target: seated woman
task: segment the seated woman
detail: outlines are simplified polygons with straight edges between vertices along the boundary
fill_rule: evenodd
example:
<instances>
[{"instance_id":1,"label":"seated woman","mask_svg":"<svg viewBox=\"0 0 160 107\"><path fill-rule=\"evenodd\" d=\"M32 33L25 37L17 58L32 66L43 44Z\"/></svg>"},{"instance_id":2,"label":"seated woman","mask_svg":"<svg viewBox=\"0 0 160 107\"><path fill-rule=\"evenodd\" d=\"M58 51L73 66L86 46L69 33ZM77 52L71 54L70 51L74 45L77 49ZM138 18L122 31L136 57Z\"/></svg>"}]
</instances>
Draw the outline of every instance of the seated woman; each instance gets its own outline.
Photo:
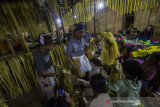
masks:
<instances>
[{"instance_id":1,"label":"seated woman","mask_svg":"<svg viewBox=\"0 0 160 107\"><path fill-rule=\"evenodd\" d=\"M156 75L156 73L157 75L160 68L160 52L155 52L153 53L152 53L150 57L146 60L144 62L142 65L143 70L144 68L143 78L142 76L143 82L143 88L150 88L150 86L151 86L153 82L152 81Z\"/></svg>"},{"instance_id":2,"label":"seated woman","mask_svg":"<svg viewBox=\"0 0 160 107\"><path fill-rule=\"evenodd\" d=\"M132 51L131 47L123 46L120 50L121 55L119 60L120 62L121 63L122 63L127 60L132 60L133 58L133 56L131 52L132 52Z\"/></svg>"},{"instance_id":3,"label":"seated woman","mask_svg":"<svg viewBox=\"0 0 160 107\"><path fill-rule=\"evenodd\" d=\"M138 100L137 98L139 97L140 91L142 84L141 79L143 71L140 65L137 61L132 60L128 60L124 62L122 66L123 66L123 70L125 77L125 78L120 79L122 80L117 80L116 82L112 83L110 83L107 85L109 90L116 92L116 94L117 98L115 99L123 100L120 98L125 97L126 99L124 100ZM121 103L123 104L119 104L115 107L132 107L136 105L129 104L125 103L127 104Z\"/></svg>"},{"instance_id":4,"label":"seated woman","mask_svg":"<svg viewBox=\"0 0 160 107\"><path fill-rule=\"evenodd\" d=\"M146 29L145 27L145 29L142 33L143 36L149 38L149 39L153 37L154 31L152 25L148 25Z\"/></svg>"},{"instance_id":5,"label":"seated woman","mask_svg":"<svg viewBox=\"0 0 160 107\"><path fill-rule=\"evenodd\" d=\"M124 42L121 40L122 41L118 41L117 43L119 50L124 46Z\"/></svg>"},{"instance_id":6,"label":"seated woman","mask_svg":"<svg viewBox=\"0 0 160 107\"><path fill-rule=\"evenodd\" d=\"M80 77L86 79L87 81L89 77L89 73L91 70L91 65L88 59L85 55L86 43L86 41L84 37L85 33L85 25L81 23L79 23L75 28L73 34L74 37L68 42L67 50L66 52L68 60L73 69L73 72L72 73L77 75L77 77Z\"/></svg>"},{"instance_id":7,"label":"seated woman","mask_svg":"<svg viewBox=\"0 0 160 107\"><path fill-rule=\"evenodd\" d=\"M95 74L91 76L90 84L92 88L94 94L93 95L94 99L91 101L90 106L91 107L113 107L112 102L111 104L107 103L106 102L106 101L111 99L107 92L106 87L106 81L105 77L104 77L100 74Z\"/></svg>"}]
</instances>

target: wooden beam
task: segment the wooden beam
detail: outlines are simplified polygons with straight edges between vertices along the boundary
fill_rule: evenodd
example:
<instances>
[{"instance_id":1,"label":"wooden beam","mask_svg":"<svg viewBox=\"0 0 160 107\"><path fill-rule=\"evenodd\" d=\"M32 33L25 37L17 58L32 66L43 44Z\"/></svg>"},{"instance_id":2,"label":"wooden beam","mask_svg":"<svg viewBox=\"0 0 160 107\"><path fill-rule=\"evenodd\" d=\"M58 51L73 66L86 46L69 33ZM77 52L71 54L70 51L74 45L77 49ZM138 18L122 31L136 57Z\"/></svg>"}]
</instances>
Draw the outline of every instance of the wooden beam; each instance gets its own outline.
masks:
<instances>
[{"instance_id":1,"label":"wooden beam","mask_svg":"<svg viewBox=\"0 0 160 107\"><path fill-rule=\"evenodd\" d=\"M96 34L95 21L95 17L96 9L95 4L95 0L94 1L94 34Z\"/></svg>"}]
</instances>

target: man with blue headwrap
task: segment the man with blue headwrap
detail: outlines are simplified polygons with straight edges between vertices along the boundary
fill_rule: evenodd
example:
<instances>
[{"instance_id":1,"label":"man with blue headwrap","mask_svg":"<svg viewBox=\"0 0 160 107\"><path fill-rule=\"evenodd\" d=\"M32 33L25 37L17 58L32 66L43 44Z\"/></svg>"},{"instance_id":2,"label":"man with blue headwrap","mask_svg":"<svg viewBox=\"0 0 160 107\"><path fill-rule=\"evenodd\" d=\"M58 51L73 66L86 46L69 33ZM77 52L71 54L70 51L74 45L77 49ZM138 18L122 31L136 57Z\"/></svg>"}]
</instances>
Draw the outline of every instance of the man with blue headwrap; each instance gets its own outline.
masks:
<instances>
[{"instance_id":1,"label":"man with blue headwrap","mask_svg":"<svg viewBox=\"0 0 160 107\"><path fill-rule=\"evenodd\" d=\"M79 23L75 28L73 34L74 37L68 42L67 50L66 55L67 53L67 57L69 61L73 67L76 75L79 77L83 77L87 74L85 73L91 71L91 67L90 63L88 59L85 55L86 39L84 38L85 32L85 25L81 23Z\"/></svg>"}]
</instances>

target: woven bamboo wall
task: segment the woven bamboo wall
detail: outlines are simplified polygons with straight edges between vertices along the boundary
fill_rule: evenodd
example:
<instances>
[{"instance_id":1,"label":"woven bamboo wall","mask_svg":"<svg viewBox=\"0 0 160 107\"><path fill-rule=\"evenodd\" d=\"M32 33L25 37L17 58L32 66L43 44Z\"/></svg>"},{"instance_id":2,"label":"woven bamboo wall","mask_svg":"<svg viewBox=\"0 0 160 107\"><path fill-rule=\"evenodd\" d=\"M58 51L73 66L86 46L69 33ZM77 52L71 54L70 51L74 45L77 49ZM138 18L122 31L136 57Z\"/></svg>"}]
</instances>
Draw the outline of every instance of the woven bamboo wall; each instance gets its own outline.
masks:
<instances>
[{"instance_id":1,"label":"woven bamboo wall","mask_svg":"<svg viewBox=\"0 0 160 107\"><path fill-rule=\"evenodd\" d=\"M98 33L108 30L112 32L113 33L117 33L119 29L120 31L122 28L122 16L117 17L117 15L114 11L105 9L103 10L101 10L95 14L95 27L96 33ZM87 29L89 32L94 33L94 19L93 19L89 22L87 22Z\"/></svg>"},{"instance_id":2,"label":"woven bamboo wall","mask_svg":"<svg viewBox=\"0 0 160 107\"><path fill-rule=\"evenodd\" d=\"M159 31L160 27L160 16L158 16L158 11L160 11L158 8L152 8L151 10L147 10L146 14L143 9L140 14L136 14L135 16L134 27L136 27L139 29L137 30L143 31L146 27L148 25L152 25L155 31L154 34L155 37L160 37L160 29Z\"/></svg>"},{"instance_id":3,"label":"woven bamboo wall","mask_svg":"<svg viewBox=\"0 0 160 107\"><path fill-rule=\"evenodd\" d=\"M120 31L122 28L122 19L123 17L119 15L118 16L117 18L117 13L113 12L115 11L105 9L101 11L96 13L95 16L95 27L96 33L98 33L108 30L112 32L113 33L117 33L119 29ZM134 23L134 27L136 27L139 29L137 30L143 31L146 27L147 25L151 24L155 29L155 34L154 32L155 37L159 37L157 36L160 35L160 14L158 17L158 10L160 13L160 11L157 7L155 8L150 9L152 10L148 9L145 14L144 6L143 8L142 6L142 10L139 14L135 14ZM92 33L94 33L94 19L93 19L89 22L87 22L87 30Z\"/></svg>"}]
</instances>

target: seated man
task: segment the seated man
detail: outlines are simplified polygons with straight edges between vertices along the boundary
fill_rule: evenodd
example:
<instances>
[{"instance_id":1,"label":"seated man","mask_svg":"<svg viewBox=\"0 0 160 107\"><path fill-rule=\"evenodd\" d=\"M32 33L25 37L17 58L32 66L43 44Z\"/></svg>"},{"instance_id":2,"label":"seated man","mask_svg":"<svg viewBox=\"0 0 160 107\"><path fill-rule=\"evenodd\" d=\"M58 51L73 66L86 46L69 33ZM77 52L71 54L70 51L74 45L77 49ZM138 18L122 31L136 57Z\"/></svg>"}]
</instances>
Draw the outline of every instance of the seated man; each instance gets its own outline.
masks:
<instances>
[{"instance_id":1,"label":"seated man","mask_svg":"<svg viewBox=\"0 0 160 107\"><path fill-rule=\"evenodd\" d=\"M139 36L140 32L140 31L136 29L138 28L133 28L132 35L133 36Z\"/></svg>"},{"instance_id":2,"label":"seated man","mask_svg":"<svg viewBox=\"0 0 160 107\"><path fill-rule=\"evenodd\" d=\"M152 27L152 25L148 25L146 29L145 27L145 29L142 33L143 36L146 37L150 38L153 37L154 31Z\"/></svg>"},{"instance_id":3,"label":"seated man","mask_svg":"<svg viewBox=\"0 0 160 107\"><path fill-rule=\"evenodd\" d=\"M55 73L54 71L54 67L52 65L52 60L49 53L51 49L51 45L53 42L51 36L45 35L41 35L40 37L40 41L41 45L39 49L35 52L34 56L34 60L35 66L37 73L37 80L45 96L49 97L47 98L53 97L55 93L54 89L56 84L54 78L52 77L58 75L61 73Z\"/></svg>"}]
</instances>

